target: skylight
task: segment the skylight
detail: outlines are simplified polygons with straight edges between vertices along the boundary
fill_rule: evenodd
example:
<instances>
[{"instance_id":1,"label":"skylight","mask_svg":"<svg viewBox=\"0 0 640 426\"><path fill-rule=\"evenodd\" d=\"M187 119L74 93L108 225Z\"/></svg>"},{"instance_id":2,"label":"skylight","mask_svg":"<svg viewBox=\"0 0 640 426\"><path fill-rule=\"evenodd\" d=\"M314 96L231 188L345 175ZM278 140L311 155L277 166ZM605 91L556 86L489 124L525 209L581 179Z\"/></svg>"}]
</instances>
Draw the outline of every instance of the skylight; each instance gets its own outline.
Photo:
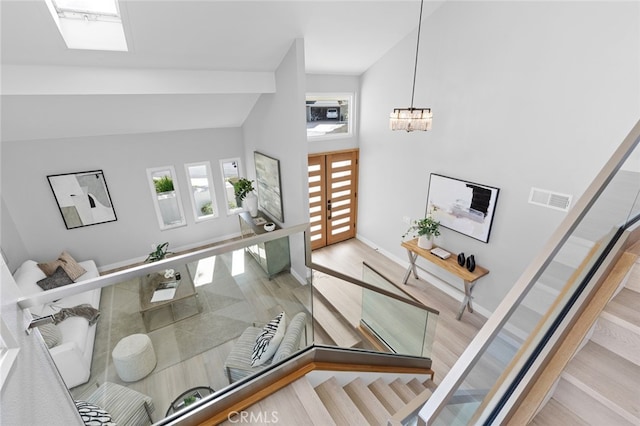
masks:
<instances>
[{"instance_id":1,"label":"skylight","mask_svg":"<svg viewBox=\"0 0 640 426\"><path fill-rule=\"evenodd\" d=\"M50 12L66 44L69 49L128 51L127 45L117 0L45 0Z\"/></svg>"}]
</instances>

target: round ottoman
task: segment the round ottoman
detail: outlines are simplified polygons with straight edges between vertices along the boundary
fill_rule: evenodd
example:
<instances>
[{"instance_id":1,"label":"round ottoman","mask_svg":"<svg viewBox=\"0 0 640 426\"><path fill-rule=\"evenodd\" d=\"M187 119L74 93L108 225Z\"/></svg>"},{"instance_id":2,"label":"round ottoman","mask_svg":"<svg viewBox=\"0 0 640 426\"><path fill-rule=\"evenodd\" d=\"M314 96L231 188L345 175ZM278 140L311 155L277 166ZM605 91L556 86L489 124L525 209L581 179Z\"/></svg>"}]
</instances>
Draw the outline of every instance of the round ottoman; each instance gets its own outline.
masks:
<instances>
[{"instance_id":1,"label":"round ottoman","mask_svg":"<svg viewBox=\"0 0 640 426\"><path fill-rule=\"evenodd\" d=\"M157 360L150 338L144 334L134 334L123 338L118 342L112 352L113 363L118 375L123 381L130 382L140 380L146 376L155 368Z\"/></svg>"}]
</instances>

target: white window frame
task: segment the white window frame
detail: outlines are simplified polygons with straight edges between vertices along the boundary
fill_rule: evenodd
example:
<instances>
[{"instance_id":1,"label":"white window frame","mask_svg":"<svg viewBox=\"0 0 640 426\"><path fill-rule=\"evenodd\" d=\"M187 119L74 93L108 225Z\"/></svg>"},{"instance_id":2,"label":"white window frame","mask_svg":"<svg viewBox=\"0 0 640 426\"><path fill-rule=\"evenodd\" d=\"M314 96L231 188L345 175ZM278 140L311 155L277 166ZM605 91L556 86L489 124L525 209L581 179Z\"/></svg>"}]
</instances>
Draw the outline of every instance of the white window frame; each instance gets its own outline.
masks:
<instances>
[{"instance_id":1,"label":"white window frame","mask_svg":"<svg viewBox=\"0 0 640 426\"><path fill-rule=\"evenodd\" d=\"M185 166L185 171L188 183L190 200L191 200L192 210L195 222L201 222L213 219L219 217L219 211L215 193L215 189L212 176L210 162L208 161L200 161L202 162L186 163ZM190 167L199 167L204 166L206 173L207 182L213 210L213 214L203 214L198 207L193 185L191 181Z\"/></svg>"},{"instance_id":2,"label":"white window frame","mask_svg":"<svg viewBox=\"0 0 640 426\"><path fill-rule=\"evenodd\" d=\"M232 158L222 159L219 162L221 173L222 179L223 189L225 200L225 209L228 215L232 215L240 213L244 210L242 207L230 208L229 204L230 204L229 196L227 184L225 176L224 163L230 163L235 162L238 173L238 177L243 177L241 169L241 163L240 158L236 157ZM235 202L235 195L233 200Z\"/></svg>"},{"instance_id":3,"label":"white window frame","mask_svg":"<svg viewBox=\"0 0 640 426\"><path fill-rule=\"evenodd\" d=\"M305 110L306 108L306 101L310 98L318 98L326 100L331 100L348 99L348 108L347 113L348 117L347 124L347 132L345 133L327 134L314 136L310 136L307 132L307 141L317 141L339 139L353 137L355 120L355 109L354 105L355 99L355 93L351 92L308 92L305 96Z\"/></svg>"},{"instance_id":4,"label":"white window frame","mask_svg":"<svg viewBox=\"0 0 640 426\"><path fill-rule=\"evenodd\" d=\"M151 193L157 219L161 230L173 229L179 227L186 226L186 221L179 188L177 177L174 166L170 165L168 166L156 167L147 169L147 179ZM174 196L177 202L177 205L181 221L173 224L166 224L162 215L158 195L156 192L155 186L153 180L153 174L161 171L169 171L173 181L174 191Z\"/></svg>"}]
</instances>

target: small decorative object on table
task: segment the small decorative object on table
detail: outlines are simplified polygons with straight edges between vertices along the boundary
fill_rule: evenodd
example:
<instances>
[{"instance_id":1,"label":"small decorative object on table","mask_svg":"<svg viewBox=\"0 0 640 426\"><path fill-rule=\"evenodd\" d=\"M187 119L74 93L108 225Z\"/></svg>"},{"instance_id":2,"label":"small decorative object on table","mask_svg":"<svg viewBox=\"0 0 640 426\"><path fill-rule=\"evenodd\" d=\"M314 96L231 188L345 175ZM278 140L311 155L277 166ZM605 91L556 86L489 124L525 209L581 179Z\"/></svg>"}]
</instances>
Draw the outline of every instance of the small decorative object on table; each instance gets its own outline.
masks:
<instances>
[{"instance_id":1,"label":"small decorative object on table","mask_svg":"<svg viewBox=\"0 0 640 426\"><path fill-rule=\"evenodd\" d=\"M275 225L273 222L269 222L264 225L264 229L268 232L270 232L274 230L276 226Z\"/></svg>"}]
</instances>

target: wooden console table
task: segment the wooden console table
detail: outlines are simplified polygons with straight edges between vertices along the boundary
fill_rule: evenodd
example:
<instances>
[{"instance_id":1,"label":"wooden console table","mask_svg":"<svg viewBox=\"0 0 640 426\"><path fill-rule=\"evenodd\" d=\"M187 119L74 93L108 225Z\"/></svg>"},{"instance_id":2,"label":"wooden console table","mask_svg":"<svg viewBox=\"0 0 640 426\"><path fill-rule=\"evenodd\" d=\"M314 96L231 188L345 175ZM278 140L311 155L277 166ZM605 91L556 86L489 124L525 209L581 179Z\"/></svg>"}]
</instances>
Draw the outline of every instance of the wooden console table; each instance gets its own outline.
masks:
<instances>
[{"instance_id":1,"label":"wooden console table","mask_svg":"<svg viewBox=\"0 0 640 426\"><path fill-rule=\"evenodd\" d=\"M419 256L427 260L462 279L464 284L464 297L457 315L457 319L460 320L466 306L469 312L473 313L472 300L472 292L475 282L480 278L489 273L489 270L477 265L472 273L457 263L457 254L451 253L450 257L446 259L442 259L432 254L430 249L424 249L419 247L417 243L418 238L409 241L405 241L401 244L407 251L410 264L402 281L405 285L412 271L415 278L419 279L417 271L418 266L416 264L417 257Z\"/></svg>"}]
</instances>

